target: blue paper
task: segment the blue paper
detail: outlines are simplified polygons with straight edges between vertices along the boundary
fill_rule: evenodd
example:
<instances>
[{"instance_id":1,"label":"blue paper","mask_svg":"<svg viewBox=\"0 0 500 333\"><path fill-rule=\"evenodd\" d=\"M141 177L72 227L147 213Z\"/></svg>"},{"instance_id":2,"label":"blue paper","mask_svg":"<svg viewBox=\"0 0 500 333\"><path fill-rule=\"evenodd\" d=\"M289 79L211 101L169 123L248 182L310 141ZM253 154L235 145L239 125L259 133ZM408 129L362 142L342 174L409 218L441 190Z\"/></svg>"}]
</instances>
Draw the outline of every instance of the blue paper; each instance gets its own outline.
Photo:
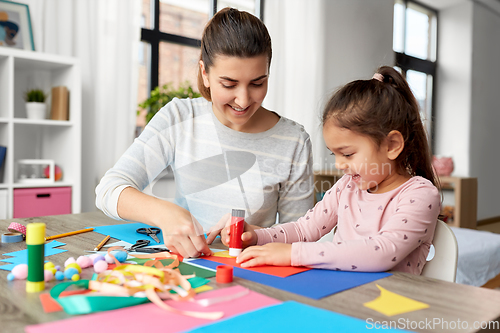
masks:
<instances>
[{"instance_id":1,"label":"blue paper","mask_svg":"<svg viewBox=\"0 0 500 333\"><path fill-rule=\"evenodd\" d=\"M274 276L236 267L232 270L235 276L283 290L314 299L318 299L371 282L392 275L391 273L382 272L378 273L352 272L338 271L318 269L313 269L283 278ZM197 259L190 262L203 266L215 269L220 263L202 259Z\"/></svg>"},{"instance_id":2,"label":"blue paper","mask_svg":"<svg viewBox=\"0 0 500 333\"><path fill-rule=\"evenodd\" d=\"M292 301L286 302L252 311L210 324L190 330L189 332L204 333L218 333L222 332L243 333L251 333L262 331L277 333L281 332L285 333L298 332L296 333L313 332L333 332L346 333L367 331L371 331L376 328L374 324L363 320L344 315ZM397 329L392 330L396 332L405 332L405 331ZM292 315L294 319L290 319Z\"/></svg>"},{"instance_id":3,"label":"blue paper","mask_svg":"<svg viewBox=\"0 0 500 333\"><path fill-rule=\"evenodd\" d=\"M28 250L27 249L8 253L4 253L3 256L11 256L14 258L1 259L0 262L6 262L11 264L0 266L0 269L10 271L18 264L28 264ZM59 249L54 248L67 244L55 241L53 241L45 244L44 251L44 256L49 256L63 252L67 252L67 250Z\"/></svg>"},{"instance_id":4,"label":"blue paper","mask_svg":"<svg viewBox=\"0 0 500 333\"><path fill-rule=\"evenodd\" d=\"M150 240L150 245L156 245L163 244L163 236L162 232L156 234L161 243L158 243L149 236L145 234L141 234L136 231L139 228L151 228L152 226L142 223L132 223L128 224L117 224L105 226L101 226L93 227L95 232L100 233L104 235L109 235L113 238L128 242L128 243L135 244L137 240L143 239Z\"/></svg>"}]
</instances>

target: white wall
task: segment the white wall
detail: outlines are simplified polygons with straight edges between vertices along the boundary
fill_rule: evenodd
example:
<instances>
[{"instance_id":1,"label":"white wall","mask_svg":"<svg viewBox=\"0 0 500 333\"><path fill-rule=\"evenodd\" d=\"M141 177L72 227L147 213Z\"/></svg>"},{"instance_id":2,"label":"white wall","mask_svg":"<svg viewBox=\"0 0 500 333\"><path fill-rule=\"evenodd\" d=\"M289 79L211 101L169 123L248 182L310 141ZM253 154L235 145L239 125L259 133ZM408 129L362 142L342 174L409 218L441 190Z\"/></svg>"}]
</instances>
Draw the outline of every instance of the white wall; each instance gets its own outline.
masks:
<instances>
[{"instance_id":1,"label":"white wall","mask_svg":"<svg viewBox=\"0 0 500 333\"><path fill-rule=\"evenodd\" d=\"M377 68L382 65L394 66L393 37L393 10L394 4L393 0L379 0L375 1L357 0L336 0L334 1L326 1L325 17L325 72L324 85L326 97L323 104L327 101L332 92L341 86L355 79L366 79L371 78ZM323 169L328 169L334 163L334 159L327 150L323 142L323 155L320 161L316 160L315 165L321 164Z\"/></svg>"},{"instance_id":2,"label":"white wall","mask_svg":"<svg viewBox=\"0 0 500 333\"><path fill-rule=\"evenodd\" d=\"M499 169L500 163L500 139L499 135L500 117L499 91L500 85L500 13L479 3L474 3L473 7L472 56L472 72L470 120L470 176L478 177L478 218L483 219L500 215L500 203L498 191L500 187Z\"/></svg>"},{"instance_id":3,"label":"white wall","mask_svg":"<svg viewBox=\"0 0 500 333\"><path fill-rule=\"evenodd\" d=\"M434 111L435 119L435 155L452 156L454 163L454 170L453 175L460 176L469 176L470 165L469 167L470 151L469 147L470 135L471 77L472 41L472 2L465 2L456 6L450 7L439 12L438 42L438 67L436 77L436 107Z\"/></svg>"},{"instance_id":4,"label":"white wall","mask_svg":"<svg viewBox=\"0 0 500 333\"><path fill-rule=\"evenodd\" d=\"M439 44L436 110L436 154L454 157L455 169L453 175L478 177L478 220L500 216L499 196L497 190L500 186L500 179L497 171L500 160L498 142L499 144L500 107L498 103L498 94L500 71L498 64L500 57L500 10L495 10L488 1L467 1L441 10L439 14Z\"/></svg>"}]
</instances>

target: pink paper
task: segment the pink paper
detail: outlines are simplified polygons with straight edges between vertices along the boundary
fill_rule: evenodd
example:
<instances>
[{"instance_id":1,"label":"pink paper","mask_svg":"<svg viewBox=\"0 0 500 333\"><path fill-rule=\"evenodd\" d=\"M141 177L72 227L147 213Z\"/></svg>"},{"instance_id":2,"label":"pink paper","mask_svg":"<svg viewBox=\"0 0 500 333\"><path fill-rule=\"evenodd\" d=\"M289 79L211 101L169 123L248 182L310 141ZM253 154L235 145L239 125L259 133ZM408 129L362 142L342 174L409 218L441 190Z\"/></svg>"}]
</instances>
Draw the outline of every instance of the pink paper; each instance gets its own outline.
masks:
<instances>
[{"instance_id":1,"label":"pink paper","mask_svg":"<svg viewBox=\"0 0 500 333\"><path fill-rule=\"evenodd\" d=\"M48 323L33 325L25 327L25 333L81 333L118 332L122 333L155 332L177 332L214 322L210 320L191 317L168 312L151 303L86 315L77 316L67 319ZM277 300L255 292L251 291L246 295L233 300L212 305L206 308L191 302L166 301L171 306L183 310L210 312L223 311L224 315L223 320L236 315L268 306L282 303ZM195 299L200 299L231 295L247 289L240 286L235 286L216 290L197 295Z\"/></svg>"}]
</instances>

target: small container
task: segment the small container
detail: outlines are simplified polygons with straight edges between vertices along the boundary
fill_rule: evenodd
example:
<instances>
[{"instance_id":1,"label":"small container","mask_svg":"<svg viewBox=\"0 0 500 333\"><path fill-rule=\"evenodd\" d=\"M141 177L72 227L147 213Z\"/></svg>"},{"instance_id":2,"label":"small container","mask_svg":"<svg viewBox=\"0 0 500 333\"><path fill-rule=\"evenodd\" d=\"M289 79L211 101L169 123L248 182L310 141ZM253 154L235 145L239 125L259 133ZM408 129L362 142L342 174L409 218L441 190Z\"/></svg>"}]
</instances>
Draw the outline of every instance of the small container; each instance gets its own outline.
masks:
<instances>
[{"instance_id":1,"label":"small container","mask_svg":"<svg viewBox=\"0 0 500 333\"><path fill-rule=\"evenodd\" d=\"M232 266L224 265L220 265L216 267L216 282L219 283L231 283L233 280L233 268Z\"/></svg>"}]
</instances>

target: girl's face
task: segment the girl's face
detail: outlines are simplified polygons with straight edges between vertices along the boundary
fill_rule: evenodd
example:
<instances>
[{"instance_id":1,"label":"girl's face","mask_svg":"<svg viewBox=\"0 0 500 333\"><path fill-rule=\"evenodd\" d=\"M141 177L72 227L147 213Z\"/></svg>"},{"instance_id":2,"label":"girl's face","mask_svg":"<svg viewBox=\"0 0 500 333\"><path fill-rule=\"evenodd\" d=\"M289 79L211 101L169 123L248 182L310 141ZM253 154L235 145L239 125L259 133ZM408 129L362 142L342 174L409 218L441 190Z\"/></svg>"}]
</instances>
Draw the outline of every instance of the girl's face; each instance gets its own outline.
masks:
<instances>
[{"instance_id":1,"label":"girl's face","mask_svg":"<svg viewBox=\"0 0 500 333\"><path fill-rule=\"evenodd\" d=\"M348 129L338 127L331 120L326 122L323 128L323 134L327 147L335 157L335 167L346 174L350 175L360 190L368 190L372 193L383 193L391 190L402 184L407 179L402 179L403 176L398 174L396 170L394 161L389 158L387 142L383 142L379 148L372 139L366 136L359 134Z\"/></svg>"},{"instance_id":2,"label":"girl's face","mask_svg":"<svg viewBox=\"0 0 500 333\"><path fill-rule=\"evenodd\" d=\"M266 55L247 58L220 55L216 57L214 62L207 73L202 60L200 63L204 85L210 89L214 113L221 123L234 130L246 132L251 132L258 122L258 117L253 117L261 108L261 104L266 95L268 86L268 60Z\"/></svg>"}]
</instances>

